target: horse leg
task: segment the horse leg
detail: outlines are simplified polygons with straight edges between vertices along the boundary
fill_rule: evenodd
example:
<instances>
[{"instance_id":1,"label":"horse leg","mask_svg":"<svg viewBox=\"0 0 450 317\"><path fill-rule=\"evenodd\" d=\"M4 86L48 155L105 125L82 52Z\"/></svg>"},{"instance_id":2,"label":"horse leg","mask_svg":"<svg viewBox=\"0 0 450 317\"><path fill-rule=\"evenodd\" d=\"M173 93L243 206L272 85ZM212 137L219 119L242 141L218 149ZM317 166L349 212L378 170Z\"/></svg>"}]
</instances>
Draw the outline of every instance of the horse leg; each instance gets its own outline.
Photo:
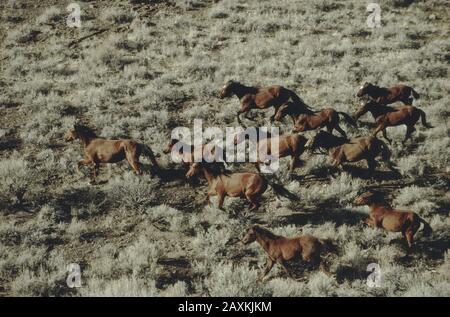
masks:
<instances>
[{"instance_id":1,"label":"horse leg","mask_svg":"<svg viewBox=\"0 0 450 317\"><path fill-rule=\"evenodd\" d=\"M245 195L247 199L251 204L250 209L248 210L252 211L258 209L259 205L259 204L256 199L258 197L256 197L257 195L253 193L245 193Z\"/></svg>"},{"instance_id":2,"label":"horse leg","mask_svg":"<svg viewBox=\"0 0 450 317\"><path fill-rule=\"evenodd\" d=\"M94 169L93 174L94 178L98 176L99 174L100 167L100 163L96 162L94 164Z\"/></svg>"},{"instance_id":3,"label":"horse leg","mask_svg":"<svg viewBox=\"0 0 450 317\"><path fill-rule=\"evenodd\" d=\"M270 122L273 122L276 114L277 114L278 110L279 109L281 105L277 105L279 106L274 106L275 110L274 114L270 117Z\"/></svg>"},{"instance_id":4,"label":"horse leg","mask_svg":"<svg viewBox=\"0 0 450 317\"><path fill-rule=\"evenodd\" d=\"M408 245L409 248L411 248L413 244L414 240L413 235L414 237L414 233L413 232L409 227L406 231L406 238Z\"/></svg>"},{"instance_id":5,"label":"horse leg","mask_svg":"<svg viewBox=\"0 0 450 317\"><path fill-rule=\"evenodd\" d=\"M259 163L260 165L260 162L256 162L255 165L256 168L259 173L261 172L260 167Z\"/></svg>"},{"instance_id":6,"label":"horse leg","mask_svg":"<svg viewBox=\"0 0 450 317\"><path fill-rule=\"evenodd\" d=\"M376 165L377 165L376 161L372 158L367 158L369 159L366 159L368 167L370 174L372 174L375 170Z\"/></svg>"},{"instance_id":7,"label":"horse leg","mask_svg":"<svg viewBox=\"0 0 450 317\"><path fill-rule=\"evenodd\" d=\"M126 152L126 158L129 164L135 172L138 175L142 175L141 166L141 165L136 154L136 152L129 149L127 149Z\"/></svg>"},{"instance_id":8,"label":"horse leg","mask_svg":"<svg viewBox=\"0 0 450 317\"><path fill-rule=\"evenodd\" d=\"M259 281L263 281L264 277L270 272L273 267L275 263L276 262L269 258L268 258L266 262L266 265L263 272L258 279Z\"/></svg>"},{"instance_id":9,"label":"horse leg","mask_svg":"<svg viewBox=\"0 0 450 317\"><path fill-rule=\"evenodd\" d=\"M293 276L293 275L289 270L287 266L286 261L285 261L282 259L281 258L278 262L283 268L287 275L291 278L295 280L295 276Z\"/></svg>"},{"instance_id":10,"label":"horse leg","mask_svg":"<svg viewBox=\"0 0 450 317\"><path fill-rule=\"evenodd\" d=\"M292 174L297 165L299 160L297 155L295 154L293 154L292 156L291 154L290 170L290 174Z\"/></svg>"},{"instance_id":11,"label":"horse leg","mask_svg":"<svg viewBox=\"0 0 450 317\"><path fill-rule=\"evenodd\" d=\"M223 205L225 196L225 193L221 193L220 195L219 193L218 202L218 208L222 210L223 209Z\"/></svg>"},{"instance_id":12,"label":"horse leg","mask_svg":"<svg viewBox=\"0 0 450 317\"><path fill-rule=\"evenodd\" d=\"M347 136L345 132L339 125L340 124L336 124L335 128L343 137L347 139Z\"/></svg>"},{"instance_id":13,"label":"horse leg","mask_svg":"<svg viewBox=\"0 0 450 317\"><path fill-rule=\"evenodd\" d=\"M404 140L403 140L402 144L405 144L408 139L411 138L412 140L411 136L412 134L416 129L412 126L407 126L407 129Z\"/></svg>"},{"instance_id":14,"label":"horse leg","mask_svg":"<svg viewBox=\"0 0 450 317\"><path fill-rule=\"evenodd\" d=\"M77 172L82 174L82 172L80 170L81 165L86 165L84 166L91 164L93 162L91 158L86 158L82 160L80 160L77 164Z\"/></svg>"}]
</instances>

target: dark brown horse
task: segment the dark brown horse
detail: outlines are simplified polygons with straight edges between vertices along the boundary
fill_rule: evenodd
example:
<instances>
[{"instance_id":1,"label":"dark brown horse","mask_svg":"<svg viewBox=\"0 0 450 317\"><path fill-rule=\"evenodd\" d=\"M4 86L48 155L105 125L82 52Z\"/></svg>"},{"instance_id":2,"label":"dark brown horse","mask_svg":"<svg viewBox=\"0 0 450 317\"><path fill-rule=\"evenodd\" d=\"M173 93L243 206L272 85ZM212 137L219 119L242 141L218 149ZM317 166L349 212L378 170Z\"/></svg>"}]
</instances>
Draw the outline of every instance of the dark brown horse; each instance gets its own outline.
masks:
<instances>
[{"instance_id":1,"label":"dark brown horse","mask_svg":"<svg viewBox=\"0 0 450 317\"><path fill-rule=\"evenodd\" d=\"M337 167L338 166L345 162L356 162L362 160L366 160L370 171L373 172L377 164L375 158L381 155L382 160L384 161L391 170L397 172L390 160L391 152L385 143L373 136L355 138L350 140L342 137L338 137L324 131L319 131L315 137L309 139L305 147L311 150L320 149L326 149L332 159L332 165Z\"/></svg>"},{"instance_id":2,"label":"dark brown horse","mask_svg":"<svg viewBox=\"0 0 450 317\"><path fill-rule=\"evenodd\" d=\"M289 115L294 119L294 125L293 132L301 132L313 130L320 128L326 127L328 132L332 133L335 128L345 139L347 136L344 130L339 125L340 119L339 115L343 116L347 123L355 127L357 126L355 121L346 113L337 111L332 108L327 108L320 111L309 111L306 113L300 114L292 103L288 103L279 108L275 116L275 120L280 121L284 116Z\"/></svg>"},{"instance_id":3,"label":"dark brown horse","mask_svg":"<svg viewBox=\"0 0 450 317\"><path fill-rule=\"evenodd\" d=\"M187 179L202 173L208 183L209 187L206 199L206 203L210 204L210 196L218 196L219 201L218 206L221 210L223 205L225 196L236 197L245 197L250 203L250 210L256 210L259 206L259 201L262 195L268 187L268 182L262 175L254 173L233 173L225 170L222 164L216 163L210 163L198 162L191 164L190 168L186 175Z\"/></svg>"},{"instance_id":4,"label":"dark brown horse","mask_svg":"<svg viewBox=\"0 0 450 317\"><path fill-rule=\"evenodd\" d=\"M88 127L83 125L75 124L73 128L67 131L64 137L66 141L72 141L77 139L81 140L84 150L85 158L77 163L78 172L81 165L94 165L94 178L99 174L100 163L115 163L126 159L137 175L142 175L141 164L139 158L141 154L147 156L150 160L155 168L159 171L159 167L156 161L155 156L150 148L146 145L130 139L108 140L97 136L93 130Z\"/></svg>"},{"instance_id":5,"label":"dark brown horse","mask_svg":"<svg viewBox=\"0 0 450 317\"><path fill-rule=\"evenodd\" d=\"M245 113L247 118L248 112L252 109L265 109L271 107L275 107L275 113L269 119L273 121L275 114L280 106L290 101L293 102L300 112L306 112L309 108L295 92L284 87L277 85L262 88L258 87L247 86L235 81L228 81L222 89L220 93L220 98L225 98L235 95L240 99L241 107L237 114L238 123L241 124L240 118L240 114Z\"/></svg>"},{"instance_id":6,"label":"dark brown horse","mask_svg":"<svg viewBox=\"0 0 450 317\"><path fill-rule=\"evenodd\" d=\"M244 244L248 244L257 241L265 251L268 257L265 268L258 280L262 281L266 275L270 272L275 263L279 263L290 277L294 278L287 266L289 262L298 261L304 261L316 269L319 265L323 269L321 257L324 253L335 249L334 245L328 240L322 240L310 235L306 235L292 238L288 238L274 234L268 230L258 225L254 225L247 230L241 240Z\"/></svg>"},{"instance_id":7,"label":"dark brown horse","mask_svg":"<svg viewBox=\"0 0 450 317\"><path fill-rule=\"evenodd\" d=\"M414 234L419 230L421 222L424 226L423 230L426 237L431 234L432 230L431 226L423 219L415 213L411 211L405 211L395 210L384 201L384 198L382 193L374 191L368 191L356 198L354 202L357 205L368 205L370 209L369 217L364 220L364 223L375 228L382 228L388 231L395 232L401 232L403 237L407 242L409 247L411 247L414 241Z\"/></svg>"},{"instance_id":8,"label":"dark brown horse","mask_svg":"<svg viewBox=\"0 0 450 317\"><path fill-rule=\"evenodd\" d=\"M355 115L356 120L367 112L370 112L375 120L377 126L373 132L374 137L382 130L383 136L390 143L392 142L387 136L386 128L391 126L406 125L407 129L403 142L404 144L415 130L414 126L420 118L423 126L427 128L432 128L432 126L427 123L425 111L410 105L396 107L392 107L384 105L380 105L373 101L370 101L366 103L362 103L361 107L357 111Z\"/></svg>"},{"instance_id":9,"label":"dark brown horse","mask_svg":"<svg viewBox=\"0 0 450 317\"><path fill-rule=\"evenodd\" d=\"M367 82L362 85L357 93L357 97L362 97L368 95L372 100L381 105L387 105L395 102L400 101L407 105L411 105L413 101L413 96L416 100L420 97L418 93L411 87L404 85L396 85L389 88L379 87Z\"/></svg>"}]
</instances>

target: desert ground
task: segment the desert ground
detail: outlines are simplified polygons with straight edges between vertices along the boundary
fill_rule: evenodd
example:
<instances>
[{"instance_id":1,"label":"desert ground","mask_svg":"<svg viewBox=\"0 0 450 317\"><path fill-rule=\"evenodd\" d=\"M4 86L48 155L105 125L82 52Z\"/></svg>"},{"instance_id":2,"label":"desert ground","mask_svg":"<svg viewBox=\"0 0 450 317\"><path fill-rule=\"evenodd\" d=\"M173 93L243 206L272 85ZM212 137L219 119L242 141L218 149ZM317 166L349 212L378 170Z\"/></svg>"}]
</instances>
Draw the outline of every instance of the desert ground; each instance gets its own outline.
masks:
<instances>
[{"instance_id":1,"label":"desert ground","mask_svg":"<svg viewBox=\"0 0 450 317\"><path fill-rule=\"evenodd\" d=\"M2 0L0 8L0 296L450 296L450 194L449 190L450 19L447 1L380 0L381 28L369 28L367 23L366 1L322 0L264 0L77 1L81 9L81 28L66 25L68 1ZM289 158L284 158L274 178L300 198L294 201L278 196L268 189L258 210L249 213L246 200L226 197L224 210L203 205L207 189L206 181L187 182L183 168L163 152L176 126L192 127L193 119L202 119L205 127L237 126L238 98L218 99L220 89L230 78L248 85L265 86L279 84L293 90L311 107L319 109L330 106L353 115L360 102L355 92L366 81L385 87L401 83L414 87L421 95L413 104L423 110L434 127L428 130L418 123L412 141L402 145L405 126L389 128L392 157L402 176L397 176L381 165L373 177L368 176L366 163L346 164L342 172L331 173L329 156L311 153L302 154L303 165L288 179ZM294 267L298 279L291 279L277 264L264 282L256 281L267 257L258 244L235 243L251 224L259 224L282 236L311 235L333 241L339 249L326 257L331 272ZM136 176L125 162L102 166L97 182L91 182L91 169L84 166L78 174L75 166L83 157L80 141L64 142L63 135L79 119L105 138L132 138L151 146L163 171L159 176L151 177L149 160L143 159L145 175ZM433 232L428 238L417 232L414 246L409 252L399 234L362 226L369 208L352 204L358 193L367 188L376 188L386 193L392 206L414 211L431 224ZM357 129L343 125L350 137L369 135L374 126L371 115L364 115ZM66 282L69 263L78 263L81 269L81 287L69 288ZM367 287L367 265L378 263L382 278L379 287ZM252 110L247 125L267 126L271 110ZM253 164L230 164L230 171L255 171ZM277 124L284 132L291 130L292 122L287 119Z\"/></svg>"}]
</instances>

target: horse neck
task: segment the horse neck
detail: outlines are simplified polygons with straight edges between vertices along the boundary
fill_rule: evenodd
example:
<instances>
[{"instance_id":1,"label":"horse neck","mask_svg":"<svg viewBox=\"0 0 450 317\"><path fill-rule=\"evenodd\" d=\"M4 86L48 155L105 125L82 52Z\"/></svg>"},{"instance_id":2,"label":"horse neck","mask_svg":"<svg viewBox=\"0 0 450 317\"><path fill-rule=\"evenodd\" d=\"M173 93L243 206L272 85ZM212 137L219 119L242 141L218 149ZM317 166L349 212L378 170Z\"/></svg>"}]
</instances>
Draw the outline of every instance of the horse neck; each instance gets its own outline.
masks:
<instances>
[{"instance_id":1,"label":"horse neck","mask_svg":"<svg viewBox=\"0 0 450 317\"><path fill-rule=\"evenodd\" d=\"M210 186L211 186L216 178L217 177L213 175L207 168L203 168L203 170L204 176Z\"/></svg>"},{"instance_id":2,"label":"horse neck","mask_svg":"<svg viewBox=\"0 0 450 317\"><path fill-rule=\"evenodd\" d=\"M384 95L386 93L386 89L381 87L376 86L372 86L372 87L369 92L368 90L368 95L373 98L379 97Z\"/></svg>"},{"instance_id":3,"label":"horse neck","mask_svg":"<svg viewBox=\"0 0 450 317\"><path fill-rule=\"evenodd\" d=\"M268 237L263 234L257 232L256 234L256 238L257 242L261 245L266 252L269 252L270 246L273 239L272 239Z\"/></svg>"},{"instance_id":4,"label":"horse neck","mask_svg":"<svg viewBox=\"0 0 450 317\"><path fill-rule=\"evenodd\" d=\"M248 94L252 94L256 93L257 89L258 88L246 86L242 84L235 84L234 88L233 89L234 94L240 99L244 96Z\"/></svg>"},{"instance_id":5,"label":"horse neck","mask_svg":"<svg viewBox=\"0 0 450 317\"><path fill-rule=\"evenodd\" d=\"M376 212L378 210L387 208L390 209L392 208L385 202L373 202L369 204L370 212Z\"/></svg>"},{"instance_id":6,"label":"horse neck","mask_svg":"<svg viewBox=\"0 0 450 317\"><path fill-rule=\"evenodd\" d=\"M95 137L91 137L84 135L80 135L79 138L80 139L83 146L83 147L87 147Z\"/></svg>"}]
</instances>

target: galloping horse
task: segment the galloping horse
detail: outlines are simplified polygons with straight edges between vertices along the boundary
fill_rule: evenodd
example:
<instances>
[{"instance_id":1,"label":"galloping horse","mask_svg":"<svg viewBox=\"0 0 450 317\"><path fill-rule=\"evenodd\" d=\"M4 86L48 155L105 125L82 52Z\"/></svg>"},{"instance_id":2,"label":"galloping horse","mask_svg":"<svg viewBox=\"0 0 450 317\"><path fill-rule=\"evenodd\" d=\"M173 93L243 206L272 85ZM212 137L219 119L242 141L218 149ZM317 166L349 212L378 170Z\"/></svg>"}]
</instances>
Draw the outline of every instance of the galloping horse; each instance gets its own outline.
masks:
<instances>
[{"instance_id":1,"label":"galloping horse","mask_svg":"<svg viewBox=\"0 0 450 317\"><path fill-rule=\"evenodd\" d=\"M404 85L396 85L389 88L379 87L367 82L362 85L357 93L358 98L367 95L373 98L371 99L380 105L387 105L399 101L403 102L406 105L411 105L413 101L412 95L416 100L420 97L418 93L411 87Z\"/></svg>"},{"instance_id":2,"label":"galloping horse","mask_svg":"<svg viewBox=\"0 0 450 317\"><path fill-rule=\"evenodd\" d=\"M364 223L375 228L382 228L388 231L395 232L402 232L402 236L407 242L409 247L411 247L414 241L414 235L420 227L420 224L423 223L424 227L423 226L424 235L427 236L431 234L432 230L431 226L423 219L415 213L411 211L405 211L395 210L384 201L384 198L382 193L374 191L368 191L356 198L354 202L355 205L368 205L370 209L369 217L364 220Z\"/></svg>"},{"instance_id":3,"label":"galloping horse","mask_svg":"<svg viewBox=\"0 0 450 317\"><path fill-rule=\"evenodd\" d=\"M263 248L268 256L265 268L258 280L262 281L266 275L270 272L275 263L279 263L290 277L294 278L287 266L288 262L297 260L302 260L308 263L314 267L320 266L323 268L321 261L321 254L335 249L335 246L328 240L322 240L310 235L306 235L293 238L288 238L276 235L264 228L257 225L254 225L247 230L245 234L241 239L244 244L248 244L257 241Z\"/></svg>"},{"instance_id":4,"label":"galloping horse","mask_svg":"<svg viewBox=\"0 0 450 317\"><path fill-rule=\"evenodd\" d=\"M342 136L346 138L346 134L339 125L340 120L339 115L343 116L347 123L355 127L357 126L355 121L346 113L337 111L332 108L328 108L315 112L311 111L301 114L296 111L295 107L292 103L288 103L279 108L275 116L275 120L279 121L286 115L290 115L294 121L294 125L293 132L301 132L313 130L320 128L326 127L328 132L332 133L335 128Z\"/></svg>"},{"instance_id":5,"label":"galloping horse","mask_svg":"<svg viewBox=\"0 0 450 317\"><path fill-rule=\"evenodd\" d=\"M366 160L370 171L372 172L375 168L377 164L375 158L381 154L382 159L392 171L398 172L397 171L390 160L391 152L385 143L373 136L355 138L350 140L342 137L338 137L324 131L320 131L315 137L309 139L305 146L307 148L313 150L320 148L327 150L332 160L332 166L339 166L345 162L356 162L362 160Z\"/></svg>"},{"instance_id":6,"label":"galloping horse","mask_svg":"<svg viewBox=\"0 0 450 317\"><path fill-rule=\"evenodd\" d=\"M279 107L289 101L293 102L300 112L306 112L309 108L300 98L295 92L284 87L277 85L262 88L258 87L246 86L238 82L229 80L222 89L219 95L221 99L235 95L239 98L241 104L241 108L237 113L237 118L240 125L241 123L239 114L246 113L246 119L248 112L252 109L265 109L271 107L275 107L275 113L269 118L272 122Z\"/></svg>"},{"instance_id":7,"label":"galloping horse","mask_svg":"<svg viewBox=\"0 0 450 317\"><path fill-rule=\"evenodd\" d=\"M190 167L186 175L187 179L195 176L202 172L209 185L209 188L206 199L206 203L210 204L210 196L214 196L217 195L219 200L218 205L219 209L222 209L225 196L236 197L245 197L250 203L250 210L254 210L258 208L259 204L258 200L268 187L268 182L262 175L254 173L232 173L224 169L223 164L213 163L195 162Z\"/></svg>"},{"instance_id":8,"label":"galloping horse","mask_svg":"<svg viewBox=\"0 0 450 317\"><path fill-rule=\"evenodd\" d=\"M300 156L304 151L304 147L307 141L307 140L304 136L297 134L282 134L284 135L274 136L271 138L260 139L260 140L256 142L256 149L258 152L258 160L255 165L259 173L260 171L260 163L266 162L269 158L270 155L275 155L279 158L291 156L290 169L291 174L297 166L300 161ZM278 150L272 150L271 147L273 138L278 138ZM236 139L235 144L239 144L243 141L242 134L240 134Z\"/></svg>"},{"instance_id":9,"label":"galloping horse","mask_svg":"<svg viewBox=\"0 0 450 317\"><path fill-rule=\"evenodd\" d=\"M406 125L407 129L405 137L402 143L405 143L407 140L415 130L414 126L420 118L422 121L422 125L427 128L431 128L433 127L426 122L426 115L424 111L420 109L410 105L396 107L392 107L378 104L374 101L370 101L366 103L362 103L360 108L356 111L355 118L357 120L367 112L371 113L377 125L376 129L372 132L375 137L381 130L384 138L390 143L392 142L387 136L386 128L391 126Z\"/></svg>"},{"instance_id":10,"label":"galloping horse","mask_svg":"<svg viewBox=\"0 0 450 317\"><path fill-rule=\"evenodd\" d=\"M85 158L78 162L77 167L78 172L81 165L85 165L94 164L94 178L98 175L100 167L100 163L115 163L126 159L138 176L142 174L139 158L141 154L147 156L150 160L155 168L159 171L159 167L156 161L155 156L150 148L146 145L130 139L108 140L97 136L93 130L88 127L83 125L75 124L73 128L69 129L63 138L67 141L72 141L77 139L81 140L84 150Z\"/></svg>"}]
</instances>

